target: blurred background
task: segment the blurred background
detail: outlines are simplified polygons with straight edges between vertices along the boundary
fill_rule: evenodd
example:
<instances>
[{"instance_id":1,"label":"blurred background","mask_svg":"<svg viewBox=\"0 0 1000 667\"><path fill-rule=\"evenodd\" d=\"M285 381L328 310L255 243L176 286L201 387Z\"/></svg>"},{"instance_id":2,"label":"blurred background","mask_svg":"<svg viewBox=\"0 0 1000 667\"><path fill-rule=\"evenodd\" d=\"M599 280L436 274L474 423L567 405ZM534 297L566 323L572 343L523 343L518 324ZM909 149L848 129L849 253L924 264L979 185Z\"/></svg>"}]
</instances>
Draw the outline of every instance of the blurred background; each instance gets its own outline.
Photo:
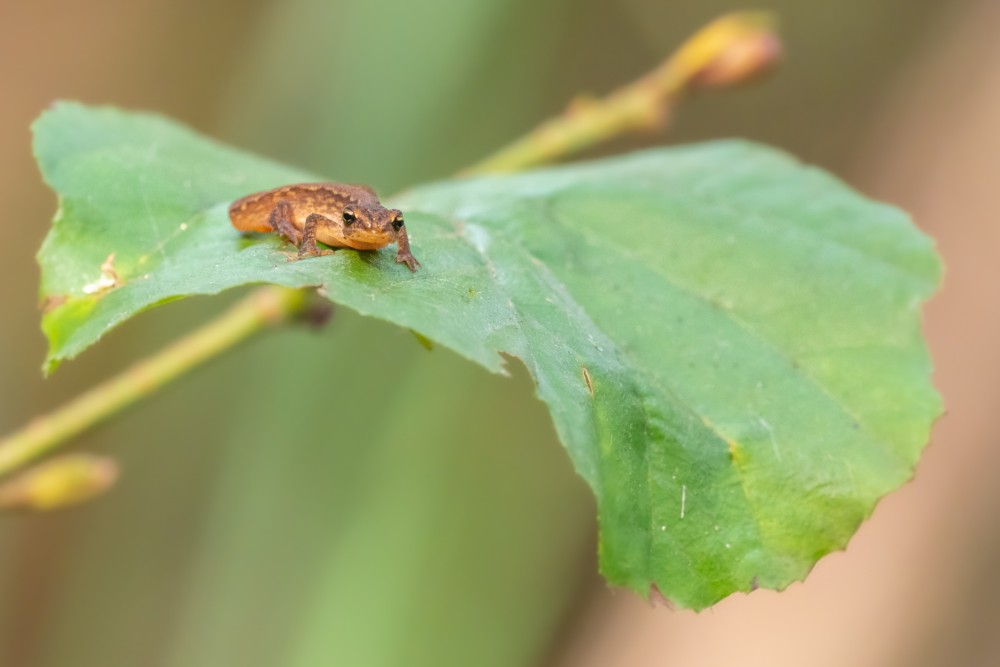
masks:
<instances>
[{"instance_id":1,"label":"blurred background","mask_svg":"<svg viewBox=\"0 0 1000 667\"><path fill-rule=\"evenodd\" d=\"M513 363L514 378L495 377L439 348L428 354L407 332L339 310L325 330L267 333L78 440L73 448L112 455L125 473L108 497L58 514L0 516L0 665L7 667L450 665L992 665L1000 664L999 562L1000 376L1000 199L995 181L1000 170L1000 4L994 0L777 0L758 2L781 17L788 59L776 76L761 86L697 98L684 105L668 135L625 139L601 152L738 135L772 143L833 171L867 194L903 206L938 243L947 265L946 285L927 310L926 325L948 414L938 424L913 482L883 501L846 550L825 558L803 585L730 598L700 615L650 606L628 592L608 590L596 573L594 505L586 486L573 472L523 369ZM581 92L604 93L653 67L688 34L720 13L746 7L723 0L386 0L102 0L38 3L0 0L0 192L4 238L0 250L0 432L9 432L207 319L235 296L186 301L143 315L43 382L35 254L56 208L31 159L29 123L58 97L160 111L227 142L343 180L370 183L384 193L451 173L529 129ZM335 410L338 397L382 396L392 418L360 421Z\"/></svg>"}]
</instances>

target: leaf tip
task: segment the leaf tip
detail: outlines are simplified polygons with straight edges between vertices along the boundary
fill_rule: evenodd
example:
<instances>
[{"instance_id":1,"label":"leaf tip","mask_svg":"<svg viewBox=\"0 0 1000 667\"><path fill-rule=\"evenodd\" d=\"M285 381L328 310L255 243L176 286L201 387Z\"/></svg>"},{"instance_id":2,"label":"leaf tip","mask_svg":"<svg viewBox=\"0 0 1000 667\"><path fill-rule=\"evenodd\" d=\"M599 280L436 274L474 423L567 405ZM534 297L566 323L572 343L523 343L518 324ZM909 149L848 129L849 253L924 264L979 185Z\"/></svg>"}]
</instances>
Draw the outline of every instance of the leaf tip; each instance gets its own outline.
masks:
<instances>
[{"instance_id":1,"label":"leaf tip","mask_svg":"<svg viewBox=\"0 0 1000 667\"><path fill-rule=\"evenodd\" d=\"M46 358L42 365L41 369L43 377L47 379L56 371L62 360L61 358L54 356L50 353Z\"/></svg>"},{"instance_id":2,"label":"leaf tip","mask_svg":"<svg viewBox=\"0 0 1000 667\"><path fill-rule=\"evenodd\" d=\"M409 331L420 345L429 352L432 352L434 349L434 343L431 339L412 328Z\"/></svg>"},{"instance_id":3,"label":"leaf tip","mask_svg":"<svg viewBox=\"0 0 1000 667\"><path fill-rule=\"evenodd\" d=\"M665 596L657 585L656 583L651 584L648 592L647 599L652 607L662 606L672 611L676 611L676 606L674 602Z\"/></svg>"}]
</instances>

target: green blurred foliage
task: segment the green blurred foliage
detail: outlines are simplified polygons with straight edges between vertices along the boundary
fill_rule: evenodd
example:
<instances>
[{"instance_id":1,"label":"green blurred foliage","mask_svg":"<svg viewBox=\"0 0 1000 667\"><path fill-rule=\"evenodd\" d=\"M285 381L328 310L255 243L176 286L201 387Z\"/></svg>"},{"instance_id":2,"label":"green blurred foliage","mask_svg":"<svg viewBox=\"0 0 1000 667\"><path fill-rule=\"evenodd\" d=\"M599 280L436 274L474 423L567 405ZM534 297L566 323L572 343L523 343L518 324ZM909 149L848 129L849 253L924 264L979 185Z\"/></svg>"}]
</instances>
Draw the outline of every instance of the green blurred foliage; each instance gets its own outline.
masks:
<instances>
[{"instance_id":1,"label":"green blurred foliage","mask_svg":"<svg viewBox=\"0 0 1000 667\"><path fill-rule=\"evenodd\" d=\"M512 380L493 377L444 351L425 352L404 332L341 312L324 332L282 331L236 351L78 441L78 447L119 456L125 477L108 498L52 517L5 517L0 537L0 664L22 666L361 664L535 664L548 649L583 580L595 585L593 507L582 482L574 477L523 372ZM1 113L4 162L0 172L10 221L0 253L0 298L6 306L0 337L0 430L9 430L219 311L227 298L180 304L140 318L43 384L36 369L44 355L35 306L33 256L54 206L30 165L27 124L53 98L66 97L162 110L238 145L330 176L369 183L384 192L449 173L557 111L578 91L603 92L651 67L696 26L741 3L631 0L428 2L216 2L130 3L106 0L57 8L15 2L0 6L0 24L17 27L0 49L12 96ZM858 125L879 101L891 72L917 47L938 3L901 0L797 2L759 2L783 16L789 48L789 64L774 81L754 90L695 100L680 113L673 139L742 135L770 141L827 166L843 166L856 147ZM332 408L346 395L385 399L385 419L373 420ZM648 137L618 142L606 152L661 139Z\"/></svg>"}]
</instances>

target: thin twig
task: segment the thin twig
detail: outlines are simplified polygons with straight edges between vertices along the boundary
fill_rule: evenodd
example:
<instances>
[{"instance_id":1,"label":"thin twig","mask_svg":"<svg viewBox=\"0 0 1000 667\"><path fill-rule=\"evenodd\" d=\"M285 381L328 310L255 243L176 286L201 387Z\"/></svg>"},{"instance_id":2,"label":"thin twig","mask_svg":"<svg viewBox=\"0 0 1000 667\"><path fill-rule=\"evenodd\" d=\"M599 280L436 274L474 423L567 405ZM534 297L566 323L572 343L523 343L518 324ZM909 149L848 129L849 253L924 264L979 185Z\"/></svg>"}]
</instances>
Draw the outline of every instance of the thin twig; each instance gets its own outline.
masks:
<instances>
[{"instance_id":1,"label":"thin twig","mask_svg":"<svg viewBox=\"0 0 1000 667\"><path fill-rule=\"evenodd\" d=\"M32 420L22 429L0 440L0 477L49 452L65 440L81 432L153 392L196 366L230 348L264 328L285 322L301 311L306 296L303 291L276 287L267 287L256 290L219 317L152 356L135 364L117 376L96 386L49 414Z\"/></svg>"},{"instance_id":2,"label":"thin twig","mask_svg":"<svg viewBox=\"0 0 1000 667\"><path fill-rule=\"evenodd\" d=\"M657 69L600 100L577 98L563 114L544 123L533 131L465 171L463 175L517 171L536 165L548 163L621 135L638 131L663 130L674 108L684 93L696 89L725 87L751 80L769 71L780 56L781 49L770 14L758 12L739 12L721 17L693 35Z\"/></svg>"}]
</instances>

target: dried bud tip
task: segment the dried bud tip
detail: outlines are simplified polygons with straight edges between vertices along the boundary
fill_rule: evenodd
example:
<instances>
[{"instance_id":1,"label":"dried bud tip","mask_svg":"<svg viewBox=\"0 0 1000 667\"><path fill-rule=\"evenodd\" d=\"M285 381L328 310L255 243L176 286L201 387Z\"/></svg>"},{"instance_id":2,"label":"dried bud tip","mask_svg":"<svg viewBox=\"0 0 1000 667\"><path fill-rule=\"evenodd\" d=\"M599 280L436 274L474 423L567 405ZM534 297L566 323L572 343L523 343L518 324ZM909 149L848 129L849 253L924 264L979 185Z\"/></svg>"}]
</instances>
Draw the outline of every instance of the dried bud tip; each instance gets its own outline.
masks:
<instances>
[{"instance_id":1,"label":"dried bud tip","mask_svg":"<svg viewBox=\"0 0 1000 667\"><path fill-rule=\"evenodd\" d=\"M681 49L678 55L678 62L688 74L689 85L698 88L724 87L753 81L772 71L780 59L782 52L782 45L775 29L773 20L768 13L744 12L723 16L696 33Z\"/></svg>"}]
</instances>

